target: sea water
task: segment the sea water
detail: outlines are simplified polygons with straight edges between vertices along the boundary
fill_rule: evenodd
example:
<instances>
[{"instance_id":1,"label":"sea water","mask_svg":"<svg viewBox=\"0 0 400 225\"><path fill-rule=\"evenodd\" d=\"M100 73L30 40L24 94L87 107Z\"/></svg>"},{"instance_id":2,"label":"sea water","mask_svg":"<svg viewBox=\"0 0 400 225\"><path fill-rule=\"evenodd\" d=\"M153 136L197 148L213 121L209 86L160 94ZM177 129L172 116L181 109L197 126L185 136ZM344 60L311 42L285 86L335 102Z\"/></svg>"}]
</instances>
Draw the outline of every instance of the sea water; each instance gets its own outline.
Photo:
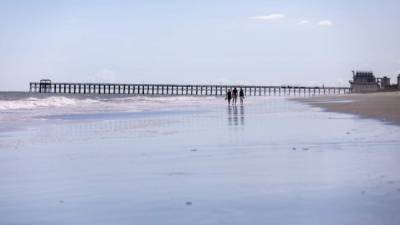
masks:
<instances>
[{"instance_id":1,"label":"sea water","mask_svg":"<svg viewBox=\"0 0 400 225\"><path fill-rule=\"evenodd\" d=\"M285 98L275 97L247 97L243 105L228 106L222 97L146 96L84 96L29 94L25 93L0 93L0 224L251 224L400 224L400 192L400 131L399 127L372 120L344 114L330 113Z\"/></svg>"}]
</instances>

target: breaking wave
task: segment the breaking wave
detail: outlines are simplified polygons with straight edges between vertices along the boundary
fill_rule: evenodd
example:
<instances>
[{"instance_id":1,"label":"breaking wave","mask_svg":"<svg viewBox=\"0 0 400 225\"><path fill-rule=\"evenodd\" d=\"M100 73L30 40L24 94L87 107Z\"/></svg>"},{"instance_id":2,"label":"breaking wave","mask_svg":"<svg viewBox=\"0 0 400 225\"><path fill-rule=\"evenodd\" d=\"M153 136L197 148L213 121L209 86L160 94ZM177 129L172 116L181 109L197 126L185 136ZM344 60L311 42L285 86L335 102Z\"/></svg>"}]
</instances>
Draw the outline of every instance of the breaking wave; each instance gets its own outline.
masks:
<instances>
[{"instance_id":1,"label":"breaking wave","mask_svg":"<svg viewBox=\"0 0 400 225\"><path fill-rule=\"evenodd\" d=\"M52 96L54 97L41 98L29 97L29 98L14 100L0 100L0 110L7 110L30 109L41 108L58 107L73 106L84 103L92 103L97 102L96 100L88 99L78 99L70 98L59 96Z\"/></svg>"},{"instance_id":2,"label":"breaking wave","mask_svg":"<svg viewBox=\"0 0 400 225\"><path fill-rule=\"evenodd\" d=\"M4 98L0 98L0 111L7 111L39 109L60 108L66 107L69 108L78 107L81 109L86 108L102 110L107 109L133 110L134 109L141 111L145 110L160 109L167 107L175 107L183 105L196 105L208 100L210 101L215 100L215 97L206 97L201 99L198 97L181 96L151 97L143 96L121 97L116 97L98 96L90 98L69 97L63 96L52 96L44 97L30 96L23 98L9 98L11 99Z\"/></svg>"}]
</instances>

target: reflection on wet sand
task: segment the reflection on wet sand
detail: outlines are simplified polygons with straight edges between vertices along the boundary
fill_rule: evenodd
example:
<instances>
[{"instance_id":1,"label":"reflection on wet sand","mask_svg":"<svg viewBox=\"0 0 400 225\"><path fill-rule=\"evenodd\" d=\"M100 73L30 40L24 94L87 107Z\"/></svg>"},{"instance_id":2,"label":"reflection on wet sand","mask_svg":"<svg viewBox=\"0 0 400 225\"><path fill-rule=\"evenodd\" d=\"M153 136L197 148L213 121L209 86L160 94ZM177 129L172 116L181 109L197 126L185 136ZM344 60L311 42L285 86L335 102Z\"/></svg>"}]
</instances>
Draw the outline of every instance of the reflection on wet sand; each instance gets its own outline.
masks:
<instances>
[{"instance_id":1,"label":"reflection on wet sand","mask_svg":"<svg viewBox=\"0 0 400 225\"><path fill-rule=\"evenodd\" d=\"M239 106L233 105L232 106L228 106L228 125L231 126L243 126L245 125L244 106L242 105ZM239 113L238 111L239 109Z\"/></svg>"}]
</instances>

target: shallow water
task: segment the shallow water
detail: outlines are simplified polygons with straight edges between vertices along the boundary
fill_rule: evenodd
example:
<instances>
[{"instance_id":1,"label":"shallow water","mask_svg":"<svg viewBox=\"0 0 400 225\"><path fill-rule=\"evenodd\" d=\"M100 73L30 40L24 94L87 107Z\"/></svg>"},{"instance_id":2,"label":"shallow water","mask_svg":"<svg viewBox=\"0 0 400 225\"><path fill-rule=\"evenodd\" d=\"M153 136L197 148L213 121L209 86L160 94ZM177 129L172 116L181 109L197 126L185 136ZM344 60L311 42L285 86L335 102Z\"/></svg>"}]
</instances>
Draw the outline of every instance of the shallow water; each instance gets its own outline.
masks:
<instances>
[{"instance_id":1,"label":"shallow water","mask_svg":"<svg viewBox=\"0 0 400 225\"><path fill-rule=\"evenodd\" d=\"M354 116L326 112L282 98L247 98L244 106L228 107L222 98L180 97L134 97L106 98L97 96L88 98L71 98L67 96L26 96L11 99L9 95L0 99L0 106L9 105L0 110L0 168L0 224L361 224L399 224L400 192L400 149L400 128L369 119L360 119ZM28 108L14 105L24 105L24 101L38 101ZM56 105L53 101L70 103Z\"/></svg>"}]
</instances>

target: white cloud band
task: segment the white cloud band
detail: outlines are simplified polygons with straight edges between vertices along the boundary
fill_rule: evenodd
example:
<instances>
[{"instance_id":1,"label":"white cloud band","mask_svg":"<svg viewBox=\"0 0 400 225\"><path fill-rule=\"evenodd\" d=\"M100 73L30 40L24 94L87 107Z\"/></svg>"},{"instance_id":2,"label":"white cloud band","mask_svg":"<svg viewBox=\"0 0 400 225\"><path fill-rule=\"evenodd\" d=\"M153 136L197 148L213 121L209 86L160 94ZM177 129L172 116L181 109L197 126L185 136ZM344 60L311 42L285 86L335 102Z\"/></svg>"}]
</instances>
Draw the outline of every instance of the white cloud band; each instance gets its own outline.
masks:
<instances>
[{"instance_id":1,"label":"white cloud band","mask_svg":"<svg viewBox=\"0 0 400 225\"><path fill-rule=\"evenodd\" d=\"M311 23L307 20L302 20L297 24L301 25L305 25Z\"/></svg>"},{"instance_id":2,"label":"white cloud band","mask_svg":"<svg viewBox=\"0 0 400 225\"><path fill-rule=\"evenodd\" d=\"M284 14L271 14L267 15L262 15L250 17L251 19L262 20L270 20L268 21L276 20L280 20L286 18L286 15Z\"/></svg>"},{"instance_id":3,"label":"white cloud band","mask_svg":"<svg viewBox=\"0 0 400 225\"><path fill-rule=\"evenodd\" d=\"M318 25L321 26L327 27L332 26L333 26L333 22L329 20L322 20L320 21L319 21Z\"/></svg>"}]
</instances>

